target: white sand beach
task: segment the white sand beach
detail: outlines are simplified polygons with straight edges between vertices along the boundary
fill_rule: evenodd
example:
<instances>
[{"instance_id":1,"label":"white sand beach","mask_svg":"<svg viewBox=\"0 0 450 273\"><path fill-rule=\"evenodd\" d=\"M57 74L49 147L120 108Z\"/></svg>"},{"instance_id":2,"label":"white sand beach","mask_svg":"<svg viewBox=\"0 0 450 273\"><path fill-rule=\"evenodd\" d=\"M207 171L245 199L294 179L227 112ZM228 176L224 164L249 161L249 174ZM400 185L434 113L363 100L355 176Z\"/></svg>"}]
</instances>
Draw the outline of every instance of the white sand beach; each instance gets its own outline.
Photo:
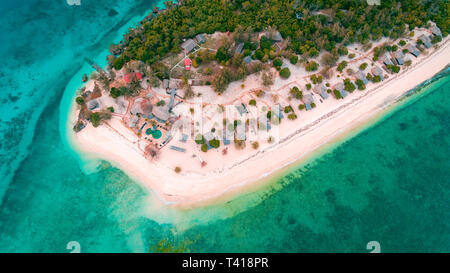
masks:
<instances>
[{"instance_id":1,"label":"white sand beach","mask_svg":"<svg viewBox=\"0 0 450 273\"><path fill-rule=\"evenodd\" d=\"M430 78L448 65L450 60L450 48L446 37L437 50L431 50L428 56L421 56L409 67L377 84L369 83L364 91L356 90L343 100L329 98L312 110L299 112L299 117L296 121L283 120L280 126L280 141L275 143L262 143L257 151L249 145L243 150L229 149L225 156L217 149L204 154L192 140L184 146L188 152L184 154L168 149L164 150L157 160L146 159L138 145L139 138L125 126L121 120L113 117L108 123L95 128L89 125L77 134L72 131L76 116L75 109L71 110L72 115L68 122L68 128L73 146L87 156L107 160L133 178L156 193L161 199L173 205L185 207L216 199L229 193L234 194L256 186L265 178L276 173L287 166L305 158L319 147L332 142L349 131L360 126L385 109L408 91ZM301 79L295 79L295 69L289 81L276 80L275 88L287 84L291 86ZM200 167L198 156L208 163L204 168ZM180 166L182 171L177 174L174 170L174 166ZM245 85L251 87L252 78L250 76ZM239 89L237 82L229 88ZM236 95L232 89L229 99ZM225 92L222 97L228 97Z\"/></svg>"}]
</instances>

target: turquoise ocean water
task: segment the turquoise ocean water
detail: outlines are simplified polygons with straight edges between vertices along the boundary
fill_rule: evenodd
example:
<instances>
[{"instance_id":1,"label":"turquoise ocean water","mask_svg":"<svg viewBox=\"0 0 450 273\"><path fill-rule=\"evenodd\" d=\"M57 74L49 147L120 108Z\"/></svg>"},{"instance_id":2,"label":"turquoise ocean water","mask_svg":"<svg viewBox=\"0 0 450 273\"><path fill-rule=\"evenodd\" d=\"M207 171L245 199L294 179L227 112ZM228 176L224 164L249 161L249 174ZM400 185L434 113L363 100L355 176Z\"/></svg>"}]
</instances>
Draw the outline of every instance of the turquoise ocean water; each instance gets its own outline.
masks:
<instances>
[{"instance_id":1,"label":"turquoise ocean water","mask_svg":"<svg viewBox=\"0 0 450 273\"><path fill-rule=\"evenodd\" d=\"M9 58L7 64L0 69L1 155L0 192L3 196L0 208L0 252L68 252L66 246L69 241L79 241L82 252L149 252L164 239L172 249L197 252L365 252L368 241L379 241L383 252L450 252L450 236L450 80L448 69L439 79L424 87L379 121L305 165L294 167L265 190L243 195L226 203L185 211L176 211L160 205L154 195L105 162L101 162L96 171L87 173L82 170L83 163L68 145L64 130L68 104L80 83L81 75L91 69L81 61L85 55L104 65L105 50L112 41L117 41L124 30L145 15L156 1L81 1L81 7L70 7L63 1L28 1L1 3L1 41L11 41L2 45L0 52ZM111 7L119 13L109 16Z\"/></svg>"}]
</instances>

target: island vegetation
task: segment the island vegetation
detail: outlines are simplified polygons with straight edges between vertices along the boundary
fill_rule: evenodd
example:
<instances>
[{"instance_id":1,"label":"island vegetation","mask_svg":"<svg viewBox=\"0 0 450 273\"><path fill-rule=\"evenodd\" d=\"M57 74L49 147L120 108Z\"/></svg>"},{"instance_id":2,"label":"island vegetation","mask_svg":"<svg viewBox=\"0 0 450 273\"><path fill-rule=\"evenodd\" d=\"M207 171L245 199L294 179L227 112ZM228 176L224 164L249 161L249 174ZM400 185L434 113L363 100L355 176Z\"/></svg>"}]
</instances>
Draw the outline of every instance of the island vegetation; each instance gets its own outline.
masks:
<instances>
[{"instance_id":1,"label":"island vegetation","mask_svg":"<svg viewBox=\"0 0 450 273\"><path fill-rule=\"evenodd\" d=\"M180 5L176 5L169 1L165 3L167 10L155 17L149 15L139 28L131 29L121 44L113 47L115 55L110 59L113 67L118 70L131 60L140 60L157 70L161 69L159 62L169 54L180 52L180 45L184 38L189 38L201 33L228 32L235 32L235 39L245 42L243 56L247 55L256 50L251 57L265 62L276 56L269 53L273 42L267 37L259 40L257 44L251 41L251 33L260 32L269 27L276 28L285 39L289 38L286 55L292 63L296 63L299 55L303 61L316 57L323 49L336 57L349 54L345 46L352 43L368 44L372 40L377 40L384 36L396 39L409 30L426 25L429 20L434 21L446 36L450 29L448 17L448 2L443 0L431 1L410 0L406 1L381 1L380 5L369 6L365 1L343 0L311 0L307 1L263 0L240 0L226 1L186 0ZM230 55L229 49L225 46L218 50L213 58L222 63L236 63ZM310 63L309 70L314 71L315 65ZM224 82L229 80L225 77L218 81Z\"/></svg>"}]
</instances>

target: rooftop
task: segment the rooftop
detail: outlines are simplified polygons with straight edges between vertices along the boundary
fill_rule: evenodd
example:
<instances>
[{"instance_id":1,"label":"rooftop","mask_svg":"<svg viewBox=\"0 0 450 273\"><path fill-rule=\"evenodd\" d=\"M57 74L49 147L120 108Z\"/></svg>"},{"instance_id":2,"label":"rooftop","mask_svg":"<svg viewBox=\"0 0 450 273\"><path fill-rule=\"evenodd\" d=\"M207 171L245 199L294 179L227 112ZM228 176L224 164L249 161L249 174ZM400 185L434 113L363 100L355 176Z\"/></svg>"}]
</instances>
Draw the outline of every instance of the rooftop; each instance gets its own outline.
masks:
<instances>
[{"instance_id":1,"label":"rooftop","mask_svg":"<svg viewBox=\"0 0 450 273\"><path fill-rule=\"evenodd\" d=\"M195 41L193 39L189 39L187 40L181 44L181 48L187 53L191 52L195 47L196 45Z\"/></svg>"}]
</instances>

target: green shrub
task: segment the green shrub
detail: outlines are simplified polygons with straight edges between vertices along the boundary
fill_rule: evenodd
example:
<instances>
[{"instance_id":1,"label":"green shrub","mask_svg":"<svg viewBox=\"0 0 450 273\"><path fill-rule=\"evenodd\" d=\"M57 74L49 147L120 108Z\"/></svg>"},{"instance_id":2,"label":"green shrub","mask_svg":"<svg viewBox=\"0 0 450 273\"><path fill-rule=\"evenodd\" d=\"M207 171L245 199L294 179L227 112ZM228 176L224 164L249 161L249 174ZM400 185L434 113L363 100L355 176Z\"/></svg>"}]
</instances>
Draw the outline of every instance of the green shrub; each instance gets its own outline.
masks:
<instances>
[{"instance_id":1,"label":"green shrub","mask_svg":"<svg viewBox=\"0 0 450 273\"><path fill-rule=\"evenodd\" d=\"M295 120L297 117L298 116L294 113L292 113L288 115L288 119L293 120Z\"/></svg>"},{"instance_id":2,"label":"green shrub","mask_svg":"<svg viewBox=\"0 0 450 273\"><path fill-rule=\"evenodd\" d=\"M284 68L280 70L280 76L285 79L289 78L291 74L290 70L288 68Z\"/></svg>"},{"instance_id":3,"label":"green shrub","mask_svg":"<svg viewBox=\"0 0 450 273\"><path fill-rule=\"evenodd\" d=\"M202 144L201 147L201 151L206 153L208 151L208 147L207 144Z\"/></svg>"},{"instance_id":4,"label":"green shrub","mask_svg":"<svg viewBox=\"0 0 450 273\"><path fill-rule=\"evenodd\" d=\"M210 146L212 146L214 148L219 148L220 146L220 141L216 139L213 139L209 141Z\"/></svg>"},{"instance_id":5,"label":"green shrub","mask_svg":"<svg viewBox=\"0 0 450 273\"><path fill-rule=\"evenodd\" d=\"M357 79L355 82L358 88L358 90L363 90L365 89L365 85L363 81L361 79Z\"/></svg>"},{"instance_id":6,"label":"green shrub","mask_svg":"<svg viewBox=\"0 0 450 273\"><path fill-rule=\"evenodd\" d=\"M79 97L76 97L75 102L76 100L76 103L80 105L84 104L84 100L81 96L77 96Z\"/></svg>"},{"instance_id":7,"label":"green shrub","mask_svg":"<svg viewBox=\"0 0 450 273\"><path fill-rule=\"evenodd\" d=\"M117 98L122 95L123 95L121 91L120 90L120 89L114 87L112 88L111 88L110 92L110 96L113 98Z\"/></svg>"},{"instance_id":8,"label":"green shrub","mask_svg":"<svg viewBox=\"0 0 450 273\"><path fill-rule=\"evenodd\" d=\"M381 81L381 77L379 75L375 75L377 76L374 76L372 82L377 83Z\"/></svg>"},{"instance_id":9,"label":"green shrub","mask_svg":"<svg viewBox=\"0 0 450 273\"><path fill-rule=\"evenodd\" d=\"M312 61L308 63L305 68L307 72L316 71L318 69L319 65L319 64L313 61Z\"/></svg>"},{"instance_id":10,"label":"green shrub","mask_svg":"<svg viewBox=\"0 0 450 273\"><path fill-rule=\"evenodd\" d=\"M219 63L221 62L225 62L229 60L230 58L229 53L228 55L227 49L222 46L221 48L220 46L216 53L215 58Z\"/></svg>"},{"instance_id":11,"label":"green shrub","mask_svg":"<svg viewBox=\"0 0 450 273\"><path fill-rule=\"evenodd\" d=\"M336 98L337 99L341 99L342 97L340 94L340 92L338 90L334 89L333 92Z\"/></svg>"},{"instance_id":12,"label":"green shrub","mask_svg":"<svg viewBox=\"0 0 450 273\"><path fill-rule=\"evenodd\" d=\"M205 143L205 139L204 139L203 135L199 134L195 137L195 142L198 144L203 144Z\"/></svg>"},{"instance_id":13,"label":"green shrub","mask_svg":"<svg viewBox=\"0 0 450 273\"><path fill-rule=\"evenodd\" d=\"M400 67L396 65L389 65L386 67L394 73L399 73L400 69Z\"/></svg>"},{"instance_id":14,"label":"green shrub","mask_svg":"<svg viewBox=\"0 0 450 273\"><path fill-rule=\"evenodd\" d=\"M297 65L298 60L298 56L296 55L291 55L291 57L289 59L291 64L295 65L296 63Z\"/></svg>"},{"instance_id":15,"label":"green shrub","mask_svg":"<svg viewBox=\"0 0 450 273\"><path fill-rule=\"evenodd\" d=\"M346 55L348 54L348 50L345 46L341 46L343 47L338 48L338 54L341 56Z\"/></svg>"},{"instance_id":16,"label":"green shrub","mask_svg":"<svg viewBox=\"0 0 450 273\"><path fill-rule=\"evenodd\" d=\"M99 113L97 112L95 112L90 115L89 119L91 123L94 127L98 127L100 124L101 118Z\"/></svg>"},{"instance_id":17,"label":"green shrub","mask_svg":"<svg viewBox=\"0 0 450 273\"><path fill-rule=\"evenodd\" d=\"M283 60L282 62L281 58L276 58L275 60L274 58L273 65L274 67L279 68L283 65Z\"/></svg>"},{"instance_id":18,"label":"green shrub","mask_svg":"<svg viewBox=\"0 0 450 273\"><path fill-rule=\"evenodd\" d=\"M284 112L287 113L288 113L294 110L292 108L291 106L287 106L284 108Z\"/></svg>"},{"instance_id":19,"label":"green shrub","mask_svg":"<svg viewBox=\"0 0 450 273\"><path fill-rule=\"evenodd\" d=\"M342 62L338 64L337 70L340 72L342 72L347 65L347 62L346 61L342 61Z\"/></svg>"},{"instance_id":20,"label":"green shrub","mask_svg":"<svg viewBox=\"0 0 450 273\"><path fill-rule=\"evenodd\" d=\"M301 89L300 91L298 87L294 86L292 89L291 87L290 94L297 99L300 99L298 100L302 99L302 93Z\"/></svg>"},{"instance_id":21,"label":"green shrub","mask_svg":"<svg viewBox=\"0 0 450 273\"><path fill-rule=\"evenodd\" d=\"M351 79L345 79L344 82L344 89L349 92L351 93L352 92L356 89L355 85L349 80Z\"/></svg>"}]
</instances>

